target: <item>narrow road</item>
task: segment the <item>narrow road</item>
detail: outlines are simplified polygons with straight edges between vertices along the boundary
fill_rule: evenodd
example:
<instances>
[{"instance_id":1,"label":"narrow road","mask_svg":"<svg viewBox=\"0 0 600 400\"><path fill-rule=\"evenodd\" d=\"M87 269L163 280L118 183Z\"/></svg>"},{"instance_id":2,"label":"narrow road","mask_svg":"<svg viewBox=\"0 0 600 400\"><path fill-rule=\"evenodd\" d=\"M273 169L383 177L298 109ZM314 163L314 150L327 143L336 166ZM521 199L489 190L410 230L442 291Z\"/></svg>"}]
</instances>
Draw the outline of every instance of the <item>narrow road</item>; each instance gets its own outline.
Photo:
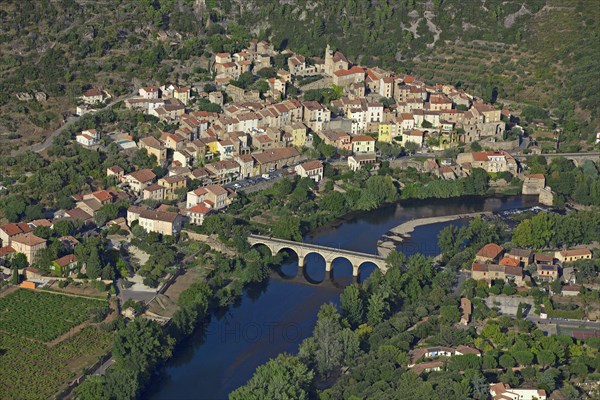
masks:
<instances>
[{"instance_id":1,"label":"narrow road","mask_svg":"<svg viewBox=\"0 0 600 400\"><path fill-rule=\"evenodd\" d=\"M542 319L535 315L527 315L526 319L537 324L556 324L560 326L566 327L577 328L588 328L600 329L600 322L581 320L564 319L554 318Z\"/></svg>"},{"instance_id":2,"label":"narrow road","mask_svg":"<svg viewBox=\"0 0 600 400\"><path fill-rule=\"evenodd\" d=\"M109 368L114 364L116 363L116 360L114 358L110 358L100 366L94 371L93 375L104 375Z\"/></svg>"}]
</instances>

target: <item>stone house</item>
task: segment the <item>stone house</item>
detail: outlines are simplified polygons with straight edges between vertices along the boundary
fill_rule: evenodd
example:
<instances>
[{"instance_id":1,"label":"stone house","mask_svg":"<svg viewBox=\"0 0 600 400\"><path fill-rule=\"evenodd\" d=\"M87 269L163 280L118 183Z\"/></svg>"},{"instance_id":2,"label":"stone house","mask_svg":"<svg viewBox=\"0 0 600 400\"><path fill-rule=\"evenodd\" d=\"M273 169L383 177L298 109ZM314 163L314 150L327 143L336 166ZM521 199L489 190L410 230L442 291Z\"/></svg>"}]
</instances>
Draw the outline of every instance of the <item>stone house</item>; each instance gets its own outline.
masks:
<instances>
[{"instance_id":1,"label":"stone house","mask_svg":"<svg viewBox=\"0 0 600 400\"><path fill-rule=\"evenodd\" d=\"M484 246L477 252L475 257L475 261L480 263L497 262L501 259L504 253L504 248L494 243L489 243Z\"/></svg>"},{"instance_id":2,"label":"stone house","mask_svg":"<svg viewBox=\"0 0 600 400\"><path fill-rule=\"evenodd\" d=\"M255 160L255 175L263 174L277 169L281 169L287 166L295 164L300 160L301 154L293 147L286 147L284 148L277 148L258 153L253 153L252 155Z\"/></svg>"},{"instance_id":3,"label":"stone house","mask_svg":"<svg viewBox=\"0 0 600 400\"><path fill-rule=\"evenodd\" d=\"M15 252L24 254L31 265L36 259L37 253L46 247L46 240L37 236L32 233L27 233L21 236L15 237L11 241L10 245L15 251Z\"/></svg>"},{"instance_id":4,"label":"stone house","mask_svg":"<svg viewBox=\"0 0 600 400\"><path fill-rule=\"evenodd\" d=\"M185 189L187 184L187 177L183 175L174 175L172 176L167 176L159 179L158 184L164 187L164 198L167 200L175 200L178 196L176 192L179 189Z\"/></svg>"},{"instance_id":5,"label":"stone house","mask_svg":"<svg viewBox=\"0 0 600 400\"><path fill-rule=\"evenodd\" d=\"M471 278L475 280L483 280L490 284L494 280L498 279L507 282L512 282L516 284L516 286L523 286L524 280L523 267L516 267L494 264L490 264L472 263Z\"/></svg>"},{"instance_id":6,"label":"stone house","mask_svg":"<svg viewBox=\"0 0 600 400\"><path fill-rule=\"evenodd\" d=\"M587 249L573 249L569 250L557 251L554 256L556 259L563 263L568 262L572 262L584 259L592 259L592 254L591 250Z\"/></svg>"},{"instance_id":7,"label":"stone house","mask_svg":"<svg viewBox=\"0 0 600 400\"><path fill-rule=\"evenodd\" d=\"M132 222L137 220L140 226L148 232L155 232L164 235L174 236L180 231L183 224L183 218L180 214L175 212L152 210L142 209L133 206L128 209L127 219L131 227Z\"/></svg>"},{"instance_id":8,"label":"stone house","mask_svg":"<svg viewBox=\"0 0 600 400\"><path fill-rule=\"evenodd\" d=\"M140 139L138 143L141 148L147 151L148 155L152 155L156 158L158 163L160 164L167 159L167 151L161 142L154 137L150 136L145 138Z\"/></svg>"},{"instance_id":9,"label":"stone house","mask_svg":"<svg viewBox=\"0 0 600 400\"><path fill-rule=\"evenodd\" d=\"M143 189L151 184L157 176L149 169L140 169L142 170L135 171L125 176L125 182L129 184L130 188L137 193L141 193Z\"/></svg>"},{"instance_id":10,"label":"stone house","mask_svg":"<svg viewBox=\"0 0 600 400\"><path fill-rule=\"evenodd\" d=\"M143 189L142 196L144 200L153 200L162 202L165 197L165 188L160 185L155 183L150 185Z\"/></svg>"},{"instance_id":11,"label":"stone house","mask_svg":"<svg viewBox=\"0 0 600 400\"><path fill-rule=\"evenodd\" d=\"M355 154L348 157L348 166L352 171L356 171L367 165L372 165L377 169L377 162L375 153L363 153L361 154Z\"/></svg>"},{"instance_id":12,"label":"stone house","mask_svg":"<svg viewBox=\"0 0 600 400\"><path fill-rule=\"evenodd\" d=\"M545 178L543 174L533 174L529 175L526 175L524 181L522 189L522 195L539 195L542 190L544 189L545 185Z\"/></svg>"}]
</instances>

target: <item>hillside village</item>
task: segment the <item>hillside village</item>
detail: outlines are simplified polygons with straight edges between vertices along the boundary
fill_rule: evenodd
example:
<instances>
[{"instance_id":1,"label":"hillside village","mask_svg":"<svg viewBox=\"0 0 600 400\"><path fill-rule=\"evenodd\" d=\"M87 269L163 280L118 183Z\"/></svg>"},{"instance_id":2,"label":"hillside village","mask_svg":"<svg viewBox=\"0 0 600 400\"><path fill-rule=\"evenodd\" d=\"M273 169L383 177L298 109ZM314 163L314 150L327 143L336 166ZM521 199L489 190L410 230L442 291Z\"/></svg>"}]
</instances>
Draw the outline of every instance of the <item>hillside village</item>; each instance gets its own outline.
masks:
<instances>
[{"instance_id":1,"label":"hillside village","mask_svg":"<svg viewBox=\"0 0 600 400\"><path fill-rule=\"evenodd\" d=\"M327 46L323 58L309 59L288 49L278 53L269 42L252 40L248 47L236 53L216 53L211 64L212 81L197 87L154 82L123 101L123 107L144 121L148 117L162 132L93 128L80 130L68 142L94 153L118 153L118 160L90 178L89 190L71 196L72 207L45 209L42 218L23 218L0 226L0 261L2 276L26 289L60 290L75 282L82 285L99 283L101 295L116 292L108 287L119 279L117 310L130 321L140 314L165 326L171 322L175 306L161 304L164 293L181 282L174 252L164 250L175 243L185 249L177 260L192 259L200 252L188 243L198 241L220 254L236 255L234 226L204 228L209 217L222 216L230 209L241 210L251 194L272 189L289 180L318 200L328 193L344 194L353 189L330 177L335 173L361 174L366 179L393 167L408 174L426 174L434 182L455 183L485 175L485 182L468 194L483 194L490 177L499 190L516 188L519 194L536 196L541 204L555 206L557 194L533 164L524 163L523 154L537 154L536 144L521 140L517 117L450 85L428 85L414 76L355 65L341 53ZM534 287L553 297L528 315L541 325L559 309L556 298L575 298L578 303L599 288L578 276L584 262L596 261L595 247L576 243L546 252L488 243L466 262L472 268L464 271L491 302L487 307L495 310L493 294L528 297ZM445 369L447 359L459 356L481 357L481 350L461 345L411 349L409 368L418 375ZM82 119L100 112L112 96L99 86L82 92L77 112ZM529 388L516 389L505 383L488 384L493 399L547 399L545 390ZM466 329L480 329L472 315L479 305L462 296L460 324ZM396 189L423 186L417 179L409 184L397 178L386 181L395 193L376 204L398 198ZM125 264L117 262L99 268L99 254L112 252L130 257ZM256 209L251 219L273 234L272 222ZM299 81L319 77L304 87L302 99L294 91ZM285 56L286 68L273 68L275 58ZM573 330L572 337L580 340L590 333ZM98 251L85 244L101 237ZM254 88L256 80L267 82L261 90ZM599 312L584 315L598 321ZM295 195L290 188L285 201ZM584 314L572 313L581 320ZM147 302L142 308L136 301Z\"/></svg>"},{"instance_id":2,"label":"hillside village","mask_svg":"<svg viewBox=\"0 0 600 400\"><path fill-rule=\"evenodd\" d=\"M55 221L64 219L92 225L108 206L129 203L125 218L103 219L101 225L108 224L129 232L135 223L149 232L176 237L186 224L201 225L207 216L222 211L234 202L240 191L251 192L270 185L284 176L295 175L312 179L316 184L323 184L325 163L346 161L347 168L352 171L377 169L384 158L378 149L382 143L397 146L408 154L423 154L426 161L405 159L401 165L447 180L469 177L474 169L482 169L490 174L508 173L524 179L522 194L539 195L540 203L552 205L553 194L541 174L522 175L521 166L509 152L519 141L503 139L506 127L515 125L508 110L498 110L465 92L448 85L427 85L413 76L354 65L341 53L327 46L323 59L308 59L289 50L278 53L269 42L252 40L247 48L237 53L217 53L212 64L214 82L202 88L170 85L139 87L138 95L124 100L125 108L149 115L174 130L134 139L124 132L102 132L96 129L83 130L75 136L75 142L85 148L102 151L113 141L124 154L142 153L166 172L159 176L150 168L133 170L126 164L109 166L104 173L113 187L74 195L75 208L55 212L53 220L44 219L2 226L1 256L6 259L15 253L24 253L29 264L34 264L37 252L45 247L46 241L32 233L38 226L51 227ZM298 80L317 74L322 90L339 93L329 104L320 101L290 98L285 90ZM92 107L107 101L112 96L98 87L82 93L77 111L81 115L98 111ZM425 156L430 152L446 150L478 142L485 144L486 150L461 153L440 162ZM256 89L246 90L238 85L241 78L253 79L264 70L272 71L275 76L267 79L268 89L262 92ZM54 272L71 270L78 264L74 254L66 254L52 262L57 265ZM283 55L287 61L287 69L273 69L274 58ZM201 111L198 106L208 104L221 111ZM323 157L322 146L328 146L332 151ZM30 266L29 271L38 276L42 273ZM486 267L477 263L476 270Z\"/></svg>"}]
</instances>

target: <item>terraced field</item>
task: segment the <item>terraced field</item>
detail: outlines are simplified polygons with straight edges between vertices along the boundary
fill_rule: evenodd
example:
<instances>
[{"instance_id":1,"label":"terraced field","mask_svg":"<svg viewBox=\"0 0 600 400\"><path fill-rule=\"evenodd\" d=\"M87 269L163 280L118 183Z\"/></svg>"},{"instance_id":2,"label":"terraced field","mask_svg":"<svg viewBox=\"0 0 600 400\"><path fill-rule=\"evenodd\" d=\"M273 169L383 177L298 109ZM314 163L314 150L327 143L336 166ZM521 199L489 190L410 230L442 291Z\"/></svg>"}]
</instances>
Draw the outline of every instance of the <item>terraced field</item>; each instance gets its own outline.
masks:
<instances>
[{"instance_id":1,"label":"terraced field","mask_svg":"<svg viewBox=\"0 0 600 400\"><path fill-rule=\"evenodd\" d=\"M497 88L499 98L526 103L532 101L538 102L548 100L562 84L557 79L559 67L546 64L530 53L526 48L498 43L475 42L467 44L451 44L443 47L443 51L437 51L433 54L416 59L414 70L420 75L430 82L447 83L457 85L474 94L484 98L490 95L493 87Z\"/></svg>"}]
</instances>

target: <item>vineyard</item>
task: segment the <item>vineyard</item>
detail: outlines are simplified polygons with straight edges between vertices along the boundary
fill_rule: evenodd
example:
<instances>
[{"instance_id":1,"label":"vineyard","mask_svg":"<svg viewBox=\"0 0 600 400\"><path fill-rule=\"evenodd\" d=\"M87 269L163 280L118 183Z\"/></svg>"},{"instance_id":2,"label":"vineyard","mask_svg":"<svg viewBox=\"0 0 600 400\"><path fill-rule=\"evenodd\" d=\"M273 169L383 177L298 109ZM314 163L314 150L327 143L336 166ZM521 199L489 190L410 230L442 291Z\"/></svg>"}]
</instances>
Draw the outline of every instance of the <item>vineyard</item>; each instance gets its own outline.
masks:
<instances>
[{"instance_id":1,"label":"vineyard","mask_svg":"<svg viewBox=\"0 0 600 400\"><path fill-rule=\"evenodd\" d=\"M112 334L91 326L85 328L72 338L68 339L53 347L48 347L44 344L7 335L0 335L0 397L9 399L29 399L33 400L51 398L62 387L82 371L83 366L89 366L103 354L112 342Z\"/></svg>"},{"instance_id":2,"label":"vineyard","mask_svg":"<svg viewBox=\"0 0 600 400\"><path fill-rule=\"evenodd\" d=\"M48 342L67 332L72 328L89 319L91 310L107 306L105 301L67 296L35 291L20 289L0 299L0 331L16 336Z\"/></svg>"}]
</instances>

